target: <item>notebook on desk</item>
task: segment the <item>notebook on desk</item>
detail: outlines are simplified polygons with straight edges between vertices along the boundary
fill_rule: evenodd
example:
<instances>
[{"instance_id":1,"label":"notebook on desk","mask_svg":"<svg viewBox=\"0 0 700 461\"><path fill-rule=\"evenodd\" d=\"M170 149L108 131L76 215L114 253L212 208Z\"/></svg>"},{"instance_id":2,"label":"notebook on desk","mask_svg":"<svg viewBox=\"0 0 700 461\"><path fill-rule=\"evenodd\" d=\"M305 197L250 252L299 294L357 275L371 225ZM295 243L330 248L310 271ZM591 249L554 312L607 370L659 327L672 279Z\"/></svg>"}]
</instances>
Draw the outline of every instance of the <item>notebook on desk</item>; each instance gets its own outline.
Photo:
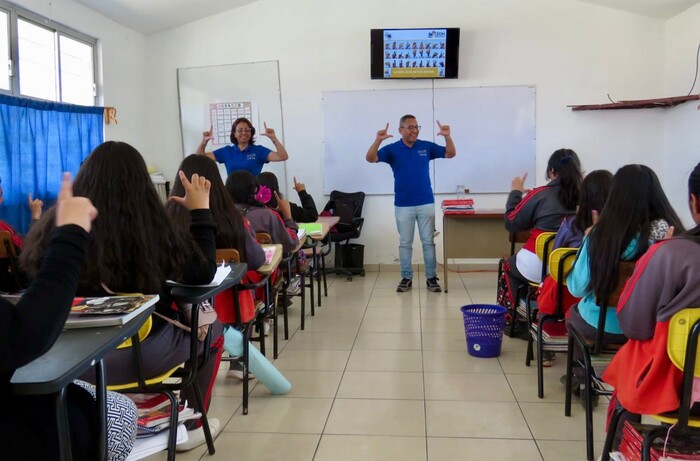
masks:
<instances>
[{"instance_id":1,"label":"notebook on desk","mask_svg":"<svg viewBox=\"0 0 700 461\"><path fill-rule=\"evenodd\" d=\"M127 296L85 297L76 297L65 325L65 329L95 327L114 326L123 325L140 314L159 300L159 295L132 295Z\"/></svg>"},{"instance_id":2,"label":"notebook on desk","mask_svg":"<svg viewBox=\"0 0 700 461\"><path fill-rule=\"evenodd\" d=\"M275 255L277 248L277 247L273 245L274 246L264 246L263 248L265 255L265 264L270 264L272 261Z\"/></svg>"},{"instance_id":3,"label":"notebook on desk","mask_svg":"<svg viewBox=\"0 0 700 461\"><path fill-rule=\"evenodd\" d=\"M322 223L299 223L298 225L300 230L303 229L305 230L306 234L311 236L314 235L321 235L322 233Z\"/></svg>"}]
</instances>

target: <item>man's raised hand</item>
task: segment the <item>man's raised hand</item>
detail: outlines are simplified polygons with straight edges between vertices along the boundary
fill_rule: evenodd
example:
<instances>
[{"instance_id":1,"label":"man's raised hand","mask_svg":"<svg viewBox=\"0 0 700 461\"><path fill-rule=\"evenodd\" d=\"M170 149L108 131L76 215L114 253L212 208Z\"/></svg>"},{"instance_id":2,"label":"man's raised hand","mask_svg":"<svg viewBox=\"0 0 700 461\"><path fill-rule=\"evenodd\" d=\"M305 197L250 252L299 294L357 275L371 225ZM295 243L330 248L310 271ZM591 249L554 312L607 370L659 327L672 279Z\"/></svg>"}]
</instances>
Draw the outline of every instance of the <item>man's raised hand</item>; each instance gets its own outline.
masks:
<instances>
[{"instance_id":1,"label":"man's raised hand","mask_svg":"<svg viewBox=\"0 0 700 461\"><path fill-rule=\"evenodd\" d=\"M437 124L439 128L437 135L446 137L451 135L450 129L450 125L442 125L437 119Z\"/></svg>"},{"instance_id":2,"label":"man's raised hand","mask_svg":"<svg viewBox=\"0 0 700 461\"><path fill-rule=\"evenodd\" d=\"M376 138L377 140L382 141L386 139L391 138L394 136L389 134L388 133L389 123L387 122L386 126L384 129L380 130L377 131Z\"/></svg>"}]
</instances>

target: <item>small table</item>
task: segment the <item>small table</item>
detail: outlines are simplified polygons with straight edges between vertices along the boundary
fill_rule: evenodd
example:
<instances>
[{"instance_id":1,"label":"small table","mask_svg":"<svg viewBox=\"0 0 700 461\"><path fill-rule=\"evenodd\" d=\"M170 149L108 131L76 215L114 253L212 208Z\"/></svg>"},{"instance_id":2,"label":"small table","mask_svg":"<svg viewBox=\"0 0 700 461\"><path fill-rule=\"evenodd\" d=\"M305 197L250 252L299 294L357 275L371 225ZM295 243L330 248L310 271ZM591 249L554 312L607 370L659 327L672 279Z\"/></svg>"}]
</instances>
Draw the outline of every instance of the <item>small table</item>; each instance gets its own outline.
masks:
<instances>
[{"instance_id":1,"label":"small table","mask_svg":"<svg viewBox=\"0 0 700 461\"><path fill-rule=\"evenodd\" d=\"M514 240L506 229L504 217L505 211L501 209L479 209L467 214L453 214L443 215L443 253L444 291L448 293L448 259L453 258L499 258L510 253L510 242Z\"/></svg>"},{"instance_id":2,"label":"small table","mask_svg":"<svg viewBox=\"0 0 700 461\"><path fill-rule=\"evenodd\" d=\"M223 291L232 287L241 281L247 270L247 264L243 263L233 263L231 266L231 271L224 279L221 284L215 286L201 285L203 286L191 285L184 285L168 282L168 284L171 288L171 295L176 302L198 304L213 297Z\"/></svg>"},{"instance_id":3,"label":"small table","mask_svg":"<svg viewBox=\"0 0 700 461\"><path fill-rule=\"evenodd\" d=\"M123 342L136 334L139 329L152 313L155 307L151 306L141 314L125 324L120 326L93 328L72 329L63 331L56 342L47 353L17 370L12 377L11 386L13 393L19 395L33 395L56 394L56 409L60 454L61 460L71 460L70 434L66 404L66 387L75 379L82 375L94 365L96 369L96 399L98 407L100 443L99 449L100 459L106 459L107 452L106 387L103 357L113 350Z\"/></svg>"}]
</instances>

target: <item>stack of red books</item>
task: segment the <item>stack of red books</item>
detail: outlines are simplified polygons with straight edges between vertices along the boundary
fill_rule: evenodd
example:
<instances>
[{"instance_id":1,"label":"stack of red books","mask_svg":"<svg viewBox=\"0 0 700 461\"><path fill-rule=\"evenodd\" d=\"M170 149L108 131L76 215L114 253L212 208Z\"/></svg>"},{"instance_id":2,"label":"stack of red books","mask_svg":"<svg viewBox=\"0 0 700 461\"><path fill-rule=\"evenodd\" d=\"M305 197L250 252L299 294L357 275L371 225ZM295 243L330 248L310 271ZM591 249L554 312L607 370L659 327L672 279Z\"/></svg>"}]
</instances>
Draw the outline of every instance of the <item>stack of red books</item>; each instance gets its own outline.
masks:
<instances>
[{"instance_id":1,"label":"stack of red books","mask_svg":"<svg viewBox=\"0 0 700 461\"><path fill-rule=\"evenodd\" d=\"M688 432L680 432L675 429L670 429L670 435L666 444L666 432L662 437L658 437L653 441L651 451L651 461L659 461L663 459L678 460L700 460L700 431ZM623 429L623 437L618 449L625 457L629 461L641 461L641 455L643 436L651 430L659 427L655 425L648 425L625 422Z\"/></svg>"},{"instance_id":2,"label":"stack of red books","mask_svg":"<svg viewBox=\"0 0 700 461\"><path fill-rule=\"evenodd\" d=\"M444 215L449 215L470 214L474 213L474 203L473 199L467 198L469 199L453 199L443 200L441 206Z\"/></svg>"}]
</instances>

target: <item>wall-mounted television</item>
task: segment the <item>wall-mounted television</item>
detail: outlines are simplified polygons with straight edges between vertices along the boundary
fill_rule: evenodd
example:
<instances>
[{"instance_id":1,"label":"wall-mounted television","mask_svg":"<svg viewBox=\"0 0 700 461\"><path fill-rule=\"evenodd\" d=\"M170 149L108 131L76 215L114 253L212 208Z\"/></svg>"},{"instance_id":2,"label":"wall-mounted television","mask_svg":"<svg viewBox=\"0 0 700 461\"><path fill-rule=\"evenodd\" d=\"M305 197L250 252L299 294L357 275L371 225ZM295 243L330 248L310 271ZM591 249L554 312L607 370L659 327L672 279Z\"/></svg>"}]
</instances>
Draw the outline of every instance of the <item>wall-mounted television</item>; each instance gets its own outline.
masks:
<instances>
[{"instance_id":1,"label":"wall-mounted television","mask_svg":"<svg viewBox=\"0 0 700 461\"><path fill-rule=\"evenodd\" d=\"M371 29L371 79L426 79L458 78L460 28L415 28L413 29Z\"/></svg>"}]
</instances>

